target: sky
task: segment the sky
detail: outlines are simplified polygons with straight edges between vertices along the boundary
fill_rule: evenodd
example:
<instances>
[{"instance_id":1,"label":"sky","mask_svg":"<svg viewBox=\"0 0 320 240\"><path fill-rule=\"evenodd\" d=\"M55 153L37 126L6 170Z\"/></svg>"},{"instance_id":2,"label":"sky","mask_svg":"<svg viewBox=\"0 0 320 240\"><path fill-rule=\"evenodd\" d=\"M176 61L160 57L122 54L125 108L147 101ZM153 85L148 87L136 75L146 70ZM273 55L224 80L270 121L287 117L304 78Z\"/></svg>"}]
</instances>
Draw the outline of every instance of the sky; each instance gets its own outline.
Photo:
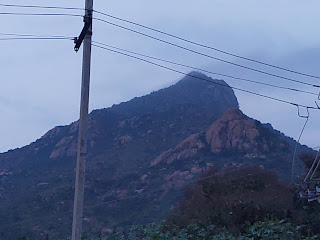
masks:
<instances>
[{"instance_id":1,"label":"sky","mask_svg":"<svg viewBox=\"0 0 320 240\"><path fill-rule=\"evenodd\" d=\"M318 30L320 1L273 0L266 1L246 0L202 0L198 1L178 0L173 1L165 0L160 1L140 0L125 1L113 0L106 1L94 0L94 9L133 21L201 43L243 56L274 64L283 67L320 76L319 60L320 56L320 34ZM79 111L82 53L82 49L77 53L73 51L73 40L34 40L0 41L0 64L1 68L0 89L0 152L24 146L38 139L54 126L69 124L78 119ZM90 110L108 107L151 92L175 83L184 76L141 62L93 47L90 94ZM265 76L178 49L98 21L93 21L93 40L134 51L190 65L208 70L288 87L293 87L318 93L320 89ZM235 90L242 112L264 123L271 123L273 127L296 139L299 135L305 120L298 117L297 107L251 95ZM82 17L58 16L18 16L0 15L1 26L0 33L78 36L83 26ZM95 14L94 16L144 32L219 58L310 83L319 84L319 80L284 72L227 56L217 52L188 44L121 22ZM270 96L313 106L318 97L222 78L230 85ZM309 122L301 138L301 142L311 147L319 146L320 128L319 124L320 110L310 110ZM21 4L75 7L84 8L84 2L78 0L54 1L44 0L39 1L31 0L27 1L17 0L13 4ZM0 7L0 12L65 13L82 14L82 11L42 10ZM190 72L185 68L176 68L181 71ZM300 107L301 114L305 114L306 110ZM0 2L12 4L11 0Z\"/></svg>"}]
</instances>

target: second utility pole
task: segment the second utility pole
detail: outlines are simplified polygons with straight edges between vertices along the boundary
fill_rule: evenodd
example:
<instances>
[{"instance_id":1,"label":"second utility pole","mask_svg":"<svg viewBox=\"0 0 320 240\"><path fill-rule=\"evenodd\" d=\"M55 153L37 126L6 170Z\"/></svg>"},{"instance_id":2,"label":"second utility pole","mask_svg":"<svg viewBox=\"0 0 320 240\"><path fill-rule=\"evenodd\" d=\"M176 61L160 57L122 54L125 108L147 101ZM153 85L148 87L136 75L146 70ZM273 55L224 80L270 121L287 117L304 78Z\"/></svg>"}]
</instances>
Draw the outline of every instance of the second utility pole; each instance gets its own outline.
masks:
<instances>
[{"instance_id":1,"label":"second utility pole","mask_svg":"<svg viewBox=\"0 0 320 240\"><path fill-rule=\"evenodd\" d=\"M85 177L85 172L87 149L87 137L89 117L88 113L89 103L89 94L90 76L91 54L92 28L92 20L93 4L93 0L85 0L85 13L84 20L85 24L83 29L79 37L75 39L76 46L74 47L77 52L83 40L83 54L82 77L81 93L80 114L79 124L78 141L77 158L76 175L75 186L74 205L73 212L72 235L72 240L81 240L82 230L83 206L84 199Z\"/></svg>"}]
</instances>

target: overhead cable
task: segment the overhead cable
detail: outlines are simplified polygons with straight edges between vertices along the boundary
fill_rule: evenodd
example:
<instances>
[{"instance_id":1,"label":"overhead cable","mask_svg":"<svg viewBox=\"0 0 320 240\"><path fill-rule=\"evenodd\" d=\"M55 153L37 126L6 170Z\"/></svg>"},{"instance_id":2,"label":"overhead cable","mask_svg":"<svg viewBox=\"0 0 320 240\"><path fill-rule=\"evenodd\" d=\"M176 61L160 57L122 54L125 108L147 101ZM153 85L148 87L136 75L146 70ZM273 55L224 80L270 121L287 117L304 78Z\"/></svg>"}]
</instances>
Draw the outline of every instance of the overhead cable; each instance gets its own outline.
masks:
<instances>
[{"instance_id":1,"label":"overhead cable","mask_svg":"<svg viewBox=\"0 0 320 240\"><path fill-rule=\"evenodd\" d=\"M175 62L168 60L155 57L139 53L121 48L112 46L107 44L95 41L92 42L100 45L108 47L129 53L147 58L168 63L175 65L197 70L211 74L225 77L242 81L250 82L253 83L272 87L282 89L309 94L318 96L318 94L316 93L311 92L294 88L280 86L272 84L257 81L249 79L237 77L225 74L214 72L199 68L184 64Z\"/></svg>"},{"instance_id":2,"label":"overhead cable","mask_svg":"<svg viewBox=\"0 0 320 240\"><path fill-rule=\"evenodd\" d=\"M257 69L246 66L236 63L219 58L200 52L187 48L171 42L152 36L120 25L113 23L103 19L97 18L92 18L94 19L122 29L133 32L140 35L150 38L169 45L188 51L196 54L216 60L222 62L242 68L270 76L286 80L298 83L315 87L320 88L320 85L309 83L294 79L267 72ZM79 14L56 13L32 13L10 12L0 12L0 15L12 15L33 16L66 16L79 17L83 17L83 15Z\"/></svg>"},{"instance_id":3,"label":"overhead cable","mask_svg":"<svg viewBox=\"0 0 320 240\"><path fill-rule=\"evenodd\" d=\"M277 98L265 95L251 91L248 90L230 86L226 84L224 84L207 79L197 76L191 75L193 74L188 74L172 68L153 62L125 53L117 51L113 49L104 47L94 44L92 44L92 46L109 51L122 55L139 60L159 67L174 72L197 79L215 84L221 86L248 93L258 96L284 103L296 106L304 107L310 109L315 109L320 110L316 107L308 106L292 102Z\"/></svg>"},{"instance_id":4,"label":"overhead cable","mask_svg":"<svg viewBox=\"0 0 320 240\"><path fill-rule=\"evenodd\" d=\"M118 20L124 22L140 27L159 33L191 44L198 46L216 51L230 56L249 61L263 65L281 70L296 74L313 78L320 79L320 77L318 76L313 75L278 66L273 64L268 63L254 59L246 57L226 51L220 49L215 47L210 46L190 40L170 33L154 28L129 20L108 14L104 12L96 10L93 11L97 13L99 13L98 14ZM0 4L0 6L7 7L28 8L49 9L72 10L85 10L85 8L71 7L52 6L30 5L5 4Z\"/></svg>"},{"instance_id":5,"label":"overhead cable","mask_svg":"<svg viewBox=\"0 0 320 240\"><path fill-rule=\"evenodd\" d=\"M69 10L86 10L83 8L69 7L53 6L48 6L32 5L24 5L8 4L0 4L0 6L6 7L10 7L25 8L30 8L47 9L52 9Z\"/></svg>"},{"instance_id":6,"label":"overhead cable","mask_svg":"<svg viewBox=\"0 0 320 240\"><path fill-rule=\"evenodd\" d=\"M294 170L295 162L297 151L298 145L300 141L302 135L309 120L310 115L308 109L310 108L306 108L307 112L307 115L301 115L300 112L299 106L297 106L298 110L298 116L305 119L305 122L299 136L297 142L296 140L295 148L292 161L291 172L291 181L293 185L294 183Z\"/></svg>"},{"instance_id":7,"label":"overhead cable","mask_svg":"<svg viewBox=\"0 0 320 240\"><path fill-rule=\"evenodd\" d=\"M270 67L285 71L292 73L314 78L320 79L320 77L305 73L300 72L293 70L277 66L273 64L268 63L257 60L251 58L245 57L232 53L213 47L199 43L196 42L176 35L147 26L136 22L125 19L108 14L100 11L94 10L96 13L124 22L140 27L159 33L179 40L198 46L216 51L224 54L238 58L256 63Z\"/></svg>"},{"instance_id":8,"label":"overhead cable","mask_svg":"<svg viewBox=\"0 0 320 240\"><path fill-rule=\"evenodd\" d=\"M15 15L26 16L67 16L78 17L82 17L84 16L80 14L76 14L60 13L30 13L14 12L0 12L0 15L13 15L17 16Z\"/></svg>"},{"instance_id":9,"label":"overhead cable","mask_svg":"<svg viewBox=\"0 0 320 240\"><path fill-rule=\"evenodd\" d=\"M312 180L312 179L318 168L320 163L319 160L318 155L319 157L320 148L319 148L316 155L314 160L303 182L306 183L308 181ZM311 175L311 177L309 176ZM309 178L310 177L310 180Z\"/></svg>"},{"instance_id":10,"label":"overhead cable","mask_svg":"<svg viewBox=\"0 0 320 240\"><path fill-rule=\"evenodd\" d=\"M56 40L54 39L61 40L72 40L75 38L70 36L52 35L40 35L26 34L8 33L0 33L0 36L8 36L6 37L0 37L0 40Z\"/></svg>"},{"instance_id":11,"label":"overhead cable","mask_svg":"<svg viewBox=\"0 0 320 240\"><path fill-rule=\"evenodd\" d=\"M18 40L73 40L73 38L67 37L8 37L6 38L0 38L1 41Z\"/></svg>"},{"instance_id":12,"label":"overhead cable","mask_svg":"<svg viewBox=\"0 0 320 240\"><path fill-rule=\"evenodd\" d=\"M58 35L41 35L29 34L25 34L9 33L1 33L0 31L0 35L9 36L24 37L40 37L38 38L45 37L51 37L55 38L53 37L62 38L74 38L70 36Z\"/></svg>"},{"instance_id":13,"label":"overhead cable","mask_svg":"<svg viewBox=\"0 0 320 240\"><path fill-rule=\"evenodd\" d=\"M93 19L97 20L122 29L132 32L151 39L179 48L208 58L232 65L252 71L256 72L270 76L298 83L315 87L320 88L320 86L316 84L307 83L302 81L289 78L275 74L256 69L232 62L219 58L200 52L194 50L186 47L181 46L177 44L161 39L141 32L124 26L113 23L103 19L94 17Z\"/></svg>"}]
</instances>

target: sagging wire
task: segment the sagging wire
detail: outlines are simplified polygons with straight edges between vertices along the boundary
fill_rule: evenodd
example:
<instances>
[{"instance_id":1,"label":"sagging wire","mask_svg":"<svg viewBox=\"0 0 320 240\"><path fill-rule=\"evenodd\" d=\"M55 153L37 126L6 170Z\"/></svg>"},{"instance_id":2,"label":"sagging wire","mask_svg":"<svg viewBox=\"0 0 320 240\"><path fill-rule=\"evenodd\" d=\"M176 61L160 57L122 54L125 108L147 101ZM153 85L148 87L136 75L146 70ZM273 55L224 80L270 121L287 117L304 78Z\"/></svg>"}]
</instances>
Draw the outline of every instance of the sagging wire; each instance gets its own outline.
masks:
<instances>
[{"instance_id":1,"label":"sagging wire","mask_svg":"<svg viewBox=\"0 0 320 240\"><path fill-rule=\"evenodd\" d=\"M319 180L320 182L319 176L317 179L313 179L320 165L320 161L319 156L320 152L320 148L319 148L315 158L310 169L309 170L305 178L300 187L300 191L299 196L301 198L307 199L309 203L310 202L317 200L320 204L320 195Z\"/></svg>"},{"instance_id":2,"label":"sagging wire","mask_svg":"<svg viewBox=\"0 0 320 240\"><path fill-rule=\"evenodd\" d=\"M313 87L320 88L318 84L309 83L279 75L264 71L254 68L243 65L223 59L201 52L180 45L163 39L155 36L144 33L128 27L111 22L100 18L94 17L93 19L110 25L119 28L145 37L172 46L192 53L218 61L235 66L248 70L260 73L266 75L289 81L298 83L311 86Z\"/></svg>"},{"instance_id":3,"label":"sagging wire","mask_svg":"<svg viewBox=\"0 0 320 240\"><path fill-rule=\"evenodd\" d=\"M319 152L320 154L320 145L316 155L311 167L310 168L303 182L304 183L310 182L312 181L316 181L320 180L320 179L313 179L313 178L317 171L320 165ZM320 89L317 97L318 99L317 100L320 100ZM316 106L320 109L320 107L317 102L318 101L315 101ZM309 175L311 174L311 176ZM309 177L310 176L310 179Z\"/></svg>"},{"instance_id":4,"label":"sagging wire","mask_svg":"<svg viewBox=\"0 0 320 240\"><path fill-rule=\"evenodd\" d=\"M93 11L108 18L116 19L116 20L140 27L167 36L193 45L209 49L225 54L231 56L263 65L274 68L293 73L314 78L320 79L320 77L309 74L307 74L296 71L278 66L268 63L257 60L242 56L229 52L210 46L199 43L192 40L187 39L177 35L173 34L154 28L126 19L111 15L107 13L96 10Z\"/></svg>"},{"instance_id":5,"label":"sagging wire","mask_svg":"<svg viewBox=\"0 0 320 240\"><path fill-rule=\"evenodd\" d=\"M303 183L306 184L307 184L312 181L316 181L320 180L320 179L313 179L313 178L317 171L320 165L319 152L320 154L320 147L319 145L317 153L313 162L305 178L304 179ZM320 108L318 104L316 100L315 102L315 103L319 110ZM320 100L320 92L319 90L318 96L318 100ZM311 173L311 177L310 175Z\"/></svg>"},{"instance_id":6,"label":"sagging wire","mask_svg":"<svg viewBox=\"0 0 320 240\"><path fill-rule=\"evenodd\" d=\"M316 170L319 166L319 161L316 167L315 171L313 171L314 168L318 158L320 150L320 147L319 150L318 149L317 154L310 169L307 174L304 180L304 182L305 184L308 180L311 173L312 173L311 177L310 178L311 181L313 177Z\"/></svg>"},{"instance_id":7,"label":"sagging wire","mask_svg":"<svg viewBox=\"0 0 320 240\"><path fill-rule=\"evenodd\" d=\"M314 162L318 161L318 162L313 172L313 173L310 178L310 181L312 181L314 176L317 171L319 167L320 163L318 156L319 156L320 149L320 147L318 151L315 159Z\"/></svg>"},{"instance_id":8,"label":"sagging wire","mask_svg":"<svg viewBox=\"0 0 320 240\"><path fill-rule=\"evenodd\" d=\"M320 108L320 107L317 102L316 100L315 103L318 108L319 110ZM318 99L319 101L320 99L320 90L319 88Z\"/></svg>"},{"instance_id":9,"label":"sagging wire","mask_svg":"<svg viewBox=\"0 0 320 240\"><path fill-rule=\"evenodd\" d=\"M309 120L310 115L309 111L309 107L306 107L306 109L307 115L302 115L300 112L300 106L298 105L296 105L298 109L298 116L301 118L307 119L306 120L302 129L299 136L298 140L296 142L293 158L292 163L291 175L291 179L292 185L294 182L294 171L295 161L298 145L300 141L302 135Z\"/></svg>"},{"instance_id":10,"label":"sagging wire","mask_svg":"<svg viewBox=\"0 0 320 240\"><path fill-rule=\"evenodd\" d=\"M254 80L243 78L215 72L209 71L204 69L181 63L175 62L173 61L147 55L117 47L107 44L95 41L91 41L95 44L98 44L103 46L122 51L128 53L147 58L167 63L178 66L180 66L192 69L201 71L212 75L216 75L225 77L242 81L258 84L276 88L284 89L313 95L318 96L318 93L310 92L295 88L287 87L280 86L268 83L256 81Z\"/></svg>"}]
</instances>

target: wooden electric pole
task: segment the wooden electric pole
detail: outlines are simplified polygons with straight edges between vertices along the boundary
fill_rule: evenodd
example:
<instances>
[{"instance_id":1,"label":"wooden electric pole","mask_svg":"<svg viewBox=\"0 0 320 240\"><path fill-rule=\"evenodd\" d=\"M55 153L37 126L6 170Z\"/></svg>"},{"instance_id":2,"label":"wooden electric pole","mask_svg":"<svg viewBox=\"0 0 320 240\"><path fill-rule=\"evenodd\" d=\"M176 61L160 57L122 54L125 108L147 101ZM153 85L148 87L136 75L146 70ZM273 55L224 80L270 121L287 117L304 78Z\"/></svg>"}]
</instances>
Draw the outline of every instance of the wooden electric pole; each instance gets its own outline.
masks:
<instances>
[{"instance_id":1,"label":"wooden electric pole","mask_svg":"<svg viewBox=\"0 0 320 240\"><path fill-rule=\"evenodd\" d=\"M89 117L88 113L89 101L90 70L91 60L91 52L92 30L92 20L93 4L93 0L85 0L85 7L84 26L82 31L79 37L75 39L75 51L78 51L83 41L83 54L82 77L81 91L80 114L79 124L78 141L77 158L76 173L75 186L74 205L73 212L72 235L72 240L81 240L82 230L83 208L84 197L85 179L85 172L87 149L87 137Z\"/></svg>"}]
</instances>

